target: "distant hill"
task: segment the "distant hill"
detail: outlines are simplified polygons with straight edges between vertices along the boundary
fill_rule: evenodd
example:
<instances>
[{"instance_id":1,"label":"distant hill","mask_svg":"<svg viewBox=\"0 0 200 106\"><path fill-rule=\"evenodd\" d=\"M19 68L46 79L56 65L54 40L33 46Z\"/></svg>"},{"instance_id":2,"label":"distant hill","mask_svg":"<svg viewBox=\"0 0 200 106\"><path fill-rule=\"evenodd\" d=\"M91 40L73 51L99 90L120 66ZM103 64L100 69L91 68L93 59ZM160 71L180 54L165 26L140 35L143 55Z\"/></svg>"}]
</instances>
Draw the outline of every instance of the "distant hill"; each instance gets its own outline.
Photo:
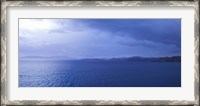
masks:
<instances>
[{"instance_id":1,"label":"distant hill","mask_svg":"<svg viewBox=\"0 0 200 106\"><path fill-rule=\"evenodd\" d=\"M158 61L163 62L161 61L166 62L181 62L181 56L173 56L171 57L165 57L155 58L151 60L154 61Z\"/></svg>"},{"instance_id":2,"label":"distant hill","mask_svg":"<svg viewBox=\"0 0 200 106\"><path fill-rule=\"evenodd\" d=\"M70 59L66 57L60 56L47 57L37 56L27 56L25 57L19 57L22 59L53 59L60 60L58 59L67 60L77 60L92 61L107 61L112 60L117 61L117 60L132 61L144 61L159 62L181 62L181 56L177 56L165 57L140 57L138 56L128 57L112 58L107 59L105 58L93 58L77 59Z\"/></svg>"},{"instance_id":3,"label":"distant hill","mask_svg":"<svg viewBox=\"0 0 200 106\"><path fill-rule=\"evenodd\" d=\"M23 57L19 57L22 59L69 59L67 57L61 56L48 56L50 57L46 56L47 57L43 56L25 56Z\"/></svg>"},{"instance_id":4,"label":"distant hill","mask_svg":"<svg viewBox=\"0 0 200 106\"><path fill-rule=\"evenodd\" d=\"M127 57L113 58L108 59L102 58L90 58L82 59L80 60L89 61L106 61L111 60L115 61L119 60L130 61L144 61L159 62L181 62L181 56L177 56L165 57L144 57L134 56L132 57Z\"/></svg>"},{"instance_id":5,"label":"distant hill","mask_svg":"<svg viewBox=\"0 0 200 106\"><path fill-rule=\"evenodd\" d=\"M131 57L117 58L113 58L110 60L121 60L136 61L146 61L161 62L181 62L181 56L177 56L165 57L145 57L133 56L135 57Z\"/></svg>"}]
</instances>

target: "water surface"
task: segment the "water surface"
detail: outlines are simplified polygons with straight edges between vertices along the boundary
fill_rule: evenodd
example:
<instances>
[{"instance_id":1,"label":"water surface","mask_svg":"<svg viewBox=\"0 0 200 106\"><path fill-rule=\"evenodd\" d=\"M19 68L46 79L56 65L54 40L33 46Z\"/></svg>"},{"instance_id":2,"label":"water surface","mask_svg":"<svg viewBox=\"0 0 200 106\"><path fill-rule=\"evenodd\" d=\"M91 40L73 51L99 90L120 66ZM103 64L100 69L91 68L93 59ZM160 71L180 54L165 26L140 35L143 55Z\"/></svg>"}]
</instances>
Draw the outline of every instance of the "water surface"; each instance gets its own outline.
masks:
<instances>
[{"instance_id":1,"label":"water surface","mask_svg":"<svg viewBox=\"0 0 200 106\"><path fill-rule=\"evenodd\" d=\"M101 60L19 60L19 87L181 87L181 62L160 62L138 61L111 61Z\"/></svg>"}]
</instances>

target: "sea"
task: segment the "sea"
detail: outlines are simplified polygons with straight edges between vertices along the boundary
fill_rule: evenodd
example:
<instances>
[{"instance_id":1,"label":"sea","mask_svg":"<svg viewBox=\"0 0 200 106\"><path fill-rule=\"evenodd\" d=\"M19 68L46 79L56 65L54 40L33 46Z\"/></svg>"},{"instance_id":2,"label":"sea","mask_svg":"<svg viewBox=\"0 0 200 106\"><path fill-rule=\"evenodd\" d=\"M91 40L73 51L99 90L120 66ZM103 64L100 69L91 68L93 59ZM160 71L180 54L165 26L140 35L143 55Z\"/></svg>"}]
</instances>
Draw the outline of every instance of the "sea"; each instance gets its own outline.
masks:
<instances>
[{"instance_id":1,"label":"sea","mask_svg":"<svg viewBox=\"0 0 200 106\"><path fill-rule=\"evenodd\" d=\"M181 87L181 62L162 62L140 61L134 61L104 60L49 60L32 59L28 60L19 60L19 87Z\"/></svg>"}]
</instances>

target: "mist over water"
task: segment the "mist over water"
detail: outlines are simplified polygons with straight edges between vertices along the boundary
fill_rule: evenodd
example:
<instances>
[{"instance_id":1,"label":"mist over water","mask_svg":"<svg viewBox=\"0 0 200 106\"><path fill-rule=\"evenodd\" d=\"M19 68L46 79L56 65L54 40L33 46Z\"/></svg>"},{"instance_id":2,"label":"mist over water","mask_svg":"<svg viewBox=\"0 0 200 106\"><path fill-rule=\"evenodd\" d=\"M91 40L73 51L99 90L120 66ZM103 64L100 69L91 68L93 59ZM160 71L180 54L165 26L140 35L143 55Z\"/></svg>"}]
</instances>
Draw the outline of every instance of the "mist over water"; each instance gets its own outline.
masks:
<instances>
[{"instance_id":1,"label":"mist over water","mask_svg":"<svg viewBox=\"0 0 200 106\"><path fill-rule=\"evenodd\" d=\"M121 61L112 60L108 61L104 60L39 60L20 60L19 69L19 87L181 87L181 62L160 62L138 61L125 61L121 60Z\"/></svg>"}]
</instances>

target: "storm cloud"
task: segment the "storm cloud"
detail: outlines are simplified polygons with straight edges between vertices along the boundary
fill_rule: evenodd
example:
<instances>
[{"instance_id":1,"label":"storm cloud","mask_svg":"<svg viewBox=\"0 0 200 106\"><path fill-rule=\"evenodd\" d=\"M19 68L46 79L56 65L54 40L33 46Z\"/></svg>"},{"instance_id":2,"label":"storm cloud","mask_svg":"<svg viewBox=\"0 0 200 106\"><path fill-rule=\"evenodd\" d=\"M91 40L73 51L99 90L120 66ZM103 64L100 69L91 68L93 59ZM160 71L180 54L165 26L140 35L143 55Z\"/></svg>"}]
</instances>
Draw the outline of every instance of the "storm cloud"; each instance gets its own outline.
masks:
<instances>
[{"instance_id":1,"label":"storm cloud","mask_svg":"<svg viewBox=\"0 0 200 106\"><path fill-rule=\"evenodd\" d=\"M153 57L181 55L181 19L19 19L19 48L20 56L61 56L71 58L101 58L124 57L136 56L149 57Z\"/></svg>"}]
</instances>

